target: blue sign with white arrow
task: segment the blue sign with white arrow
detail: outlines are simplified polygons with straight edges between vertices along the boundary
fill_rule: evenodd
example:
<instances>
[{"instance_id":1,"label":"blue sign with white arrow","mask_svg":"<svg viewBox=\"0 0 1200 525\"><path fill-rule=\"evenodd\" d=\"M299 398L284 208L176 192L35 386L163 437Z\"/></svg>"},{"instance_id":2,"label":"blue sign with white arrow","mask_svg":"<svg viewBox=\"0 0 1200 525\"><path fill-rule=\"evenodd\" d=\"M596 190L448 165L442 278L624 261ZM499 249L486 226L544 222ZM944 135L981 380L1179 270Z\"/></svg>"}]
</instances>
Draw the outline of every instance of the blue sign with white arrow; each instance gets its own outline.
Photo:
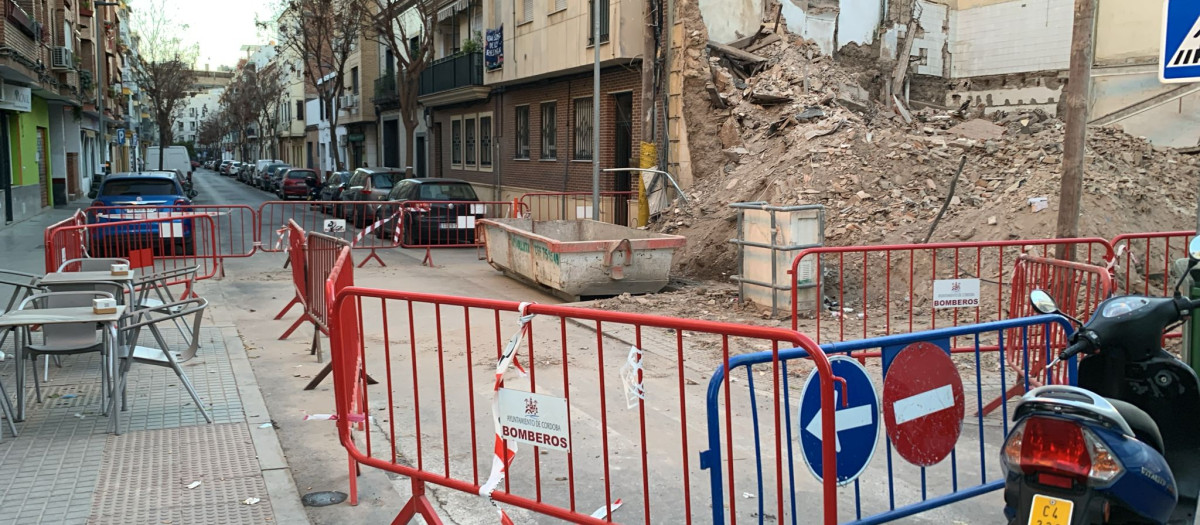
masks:
<instances>
[{"instance_id":1,"label":"blue sign with white arrow","mask_svg":"<svg viewBox=\"0 0 1200 525\"><path fill-rule=\"evenodd\" d=\"M1200 82L1200 0L1168 0L1164 8L1164 23L1162 48L1159 71L1160 81L1164 83Z\"/></svg>"},{"instance_id":2,"label":"blue sign with white arrow","mask_svg":"<svg viewBox=\"0 0 1200 525\"><path fill-rule=\"evenodd\" d=\"M825 394L834 396L835 414L835 446L837 462L837 476L839 485L850 483L860 475L871 461L878 442L880 418L879 400L874 386L865 368L854 359L844 356L831 356L829 360L834 375L845 380L845 404L842 399L843 391L839 382L834 381L834 391ZM804 458L810 470L818 480L822 479L823 466L822 455L822 414L818 373L815 369L807 379L802 392L798 415L799 439Z\"/></svg>"}]
</instances>

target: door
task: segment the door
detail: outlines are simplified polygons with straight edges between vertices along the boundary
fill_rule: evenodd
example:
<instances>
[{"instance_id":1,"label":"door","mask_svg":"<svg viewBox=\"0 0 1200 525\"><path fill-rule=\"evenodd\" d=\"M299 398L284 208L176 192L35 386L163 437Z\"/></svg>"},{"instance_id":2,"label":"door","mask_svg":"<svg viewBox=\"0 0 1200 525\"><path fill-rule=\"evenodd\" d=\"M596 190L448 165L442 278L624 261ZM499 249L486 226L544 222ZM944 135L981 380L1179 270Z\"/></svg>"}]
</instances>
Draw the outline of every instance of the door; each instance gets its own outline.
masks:
<instances>
[{"instance_id":1,"label":"door","mask_svg":"<svg viewBox=\"0 0 1200 525\"><path fill-rule=\"evenodd\" d=\"M423 135L418 135L415 139L416 144L415 149L416 177L426 177L426 137Z\"/></svg>"},{"instance_id":2,"label":"door","mask_svg":"<svg viewBox=\"0 0 1200 525\"><path fill-rule=\"evenodd\" d=\"M306 142L307 150L306 160L307 160L305 167L309 169L313 169L314 165L313 158L313 142Z\"/></svg>"},{"instance_id":3,"label":"door","mask_svg":"<svg viewBox=\"0 0 1200 525\"><path fill-rule=\"evenodd\" d=\"M400 167L399 152L399 145L398 120L384 120L383 125L384 167Z\"/></svg>"},{"instance_id":4,"label":"door","mask_svg":"<svg viewBox=\"0 0 1200 525\"><path fill-rule=\"evenodd\" d=\"M42 207L48 207L51 205L50 194L50 187L48 173L49 168L48 163L49 157L47 149L48 145L48 129L43 127L38 127L36 137L36 148L35 152L39 183L41 190L41 195Z\"/></svg>"},{"instance_id":5,"label":"door","mask_svg":"<svg viewBox=\"0 0 1200 525\"><path fill-rule=\"evenodd\" d=\"M613 168L629 168L633 151L632 130L633 116L632 103L633 93L621 93L614 96L615 102L614 159ZM615 212L614 223L620 225L629 225L629 212L628 199L619 196L614 198L614 204ZM622 192L627 192L631 190L632 173L628 172L615 172L613 191Z\"/></svg>"}]
</instances>

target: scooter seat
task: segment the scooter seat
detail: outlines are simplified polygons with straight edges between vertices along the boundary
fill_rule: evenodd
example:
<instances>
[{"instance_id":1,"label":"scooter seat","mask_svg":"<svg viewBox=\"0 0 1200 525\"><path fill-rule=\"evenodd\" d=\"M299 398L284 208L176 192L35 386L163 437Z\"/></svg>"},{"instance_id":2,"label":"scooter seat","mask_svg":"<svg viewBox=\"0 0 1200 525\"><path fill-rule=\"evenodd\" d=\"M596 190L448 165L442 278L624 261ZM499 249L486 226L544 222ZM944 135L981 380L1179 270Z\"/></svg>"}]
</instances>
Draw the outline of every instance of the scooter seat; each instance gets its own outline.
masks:
<instances>
[{"instance_id":1,"label":"scooter seat","mask_svg":"<svg viewBox=\"0 0 1200 525\"><path fill-rule=\"evenodd\" d=\"M1161 433L1157 425L1147 413L1133 404L1121 400L1110 398L1105 398L1118 412L1133 431L1136 438L1152 446L1161 454L1165 454L1165 447Z\"/></svg>"}]
</instances>

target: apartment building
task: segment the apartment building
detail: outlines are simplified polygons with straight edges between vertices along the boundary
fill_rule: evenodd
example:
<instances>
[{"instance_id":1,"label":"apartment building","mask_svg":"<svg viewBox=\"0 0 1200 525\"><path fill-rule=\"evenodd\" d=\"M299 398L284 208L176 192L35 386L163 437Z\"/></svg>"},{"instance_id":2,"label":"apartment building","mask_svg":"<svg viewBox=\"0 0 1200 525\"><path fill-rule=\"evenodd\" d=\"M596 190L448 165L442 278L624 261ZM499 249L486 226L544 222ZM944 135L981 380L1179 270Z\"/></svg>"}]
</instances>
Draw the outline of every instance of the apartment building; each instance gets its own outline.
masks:
<instances>
[{"instance_id":1,"label":"apartment building","mask_svg":"<svg viewBox=\"0 0 1200 525\"><path fill-rule=\"evenodd\" d=\"M379 161L376 118L375 108L372 102L375 91L375 81L380 75L379 46L368 38L360 37L355 49L347 58L341 94L336 98L335 105L339 112L336 139L343 168L347 170L365 166L379 166Z\"/></svg>"},{"instance_id":2,"label":"apartment building","mask_svg":"<svg viewBox=\"0 0 1200 525\"><path fill-rule=\"evenodd\" d=\"M8 146L0 149L0 215L5 223L22 220L56 204L63 204L86 193L93 175L101 171L104 162L120 160L124 151L100 137L115 137L115 130L129 124L129 113L137 106L131 86L124 85L125 54L132 52L136 38L126 27L128 12L123 5L93 8L92 2L13 0L5 0L5 16L0 28L0 142Z\"/></svg>"},{"instance_id":3,"label":"apartment building","mask_svg":"<svg viewBox=\"0 0 1200 525\"><path fill-rule=\"evenodd\" d=\"M598 0L601 30L599 45L601 58L600 122L593 122L593 80L592 3L587 0L501 0L496 2L446 1L440 6L435 38L436 60L422 73L419 100L425 110L429 145L416 144L419 173L425 148L431 176L465 179L475 184L483 197L505 199L527 191L582 191L591 189L593 157L604 168L631 166L636 144L641 141L640 102L640 58L642 54L642 2L637 0ZM631 187L629 175L603 175L602 189L627 191ZM593 132L601 135L599 151L593 151Z\"/></svg>"},{"instance_id":4,"label":"apartment building","mask_svg":"<svg viewBox=\"0 0 1200 525\"><path fill-rule=\"evenodd\" d=\"M281 46L275 60L281 73L281 81L284 87L279 106L277 135L279 144L279 159L293 166L310 167L305 151L305 104L307 91L302 69L303 65L294 50L286 46Z\"/></svg>"}]
</instances>

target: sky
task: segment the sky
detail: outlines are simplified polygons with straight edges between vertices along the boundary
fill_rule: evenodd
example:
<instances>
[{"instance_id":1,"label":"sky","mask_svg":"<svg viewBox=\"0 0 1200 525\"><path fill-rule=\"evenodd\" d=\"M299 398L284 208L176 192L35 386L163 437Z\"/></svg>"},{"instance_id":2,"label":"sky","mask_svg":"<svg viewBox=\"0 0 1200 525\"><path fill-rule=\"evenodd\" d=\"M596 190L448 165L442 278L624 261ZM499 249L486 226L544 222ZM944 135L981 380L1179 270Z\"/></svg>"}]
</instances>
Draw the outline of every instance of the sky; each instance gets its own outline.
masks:
<instances>
[{"instance_id":1,"label":"sky","mask_svg":"<svg viewBox=\"0 0 1200 525\"><path fill-rule=\"evenodd\" d=\"M237 61L247 55L239 49L244 45L268 44L274 36L255 27L255 19L268 19L280 0L162 0L169 11L168 16L189 27L184 31L184 40L199 44L200 53L197 62L197 69L203 69L207 63L213 71L220 65L235 66ZM130 4L134 9L149 2L135 0Z\"/></svg>"}]
</instances>

